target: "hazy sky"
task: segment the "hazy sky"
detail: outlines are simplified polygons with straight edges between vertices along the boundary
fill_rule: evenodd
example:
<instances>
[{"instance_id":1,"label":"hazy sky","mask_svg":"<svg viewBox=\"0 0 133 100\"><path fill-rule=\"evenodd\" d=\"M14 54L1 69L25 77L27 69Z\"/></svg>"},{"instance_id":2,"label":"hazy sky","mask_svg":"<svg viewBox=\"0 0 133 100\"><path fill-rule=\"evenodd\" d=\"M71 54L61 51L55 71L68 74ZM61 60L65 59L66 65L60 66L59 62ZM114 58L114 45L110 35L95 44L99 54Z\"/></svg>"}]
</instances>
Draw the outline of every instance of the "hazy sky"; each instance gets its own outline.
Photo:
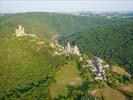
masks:
<instances>
[{"instance_id":1,"label":"hazy sky","mask_svg":"<svg viewBox=\"0 0 133 100\"><path fill-rule=\"evenodd\" d=\"M30 12L37 11L44 12L68 12L85 11L133 11L133 0L0 0L0 11L1 13L6 12L14 13L17 12Z\"/></svg>"}]
</instances>

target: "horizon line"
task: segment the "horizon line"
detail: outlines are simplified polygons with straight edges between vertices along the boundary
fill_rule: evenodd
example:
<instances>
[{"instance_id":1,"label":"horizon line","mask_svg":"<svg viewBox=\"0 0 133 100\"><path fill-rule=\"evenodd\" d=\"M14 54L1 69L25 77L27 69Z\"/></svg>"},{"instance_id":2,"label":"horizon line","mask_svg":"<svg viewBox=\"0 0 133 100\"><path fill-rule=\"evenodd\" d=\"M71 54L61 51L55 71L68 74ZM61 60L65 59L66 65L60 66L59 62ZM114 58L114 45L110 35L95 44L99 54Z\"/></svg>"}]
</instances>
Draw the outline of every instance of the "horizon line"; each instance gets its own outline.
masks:
<instances>
[{"instance_id":1,"label":"horizon line","mask_svg":"<svg viewBox=\"0 0 133 100\"><path fill-rule=\"evenodd\" d=\"M126 11L122 10L118 11L117 10L115 11L116 10L112 11L108 10L109 11L97 11L99 10L92 11L88 10L84 10L82 11L27 11L13 12L0 12L0 14L11 14L24 13L83 13L81 12L86 13L93 12L106 13L104 12L109 13L115 12L124 13L130 13L128 12L132 13L131 12L133 13L133 11Z\"/></svg>"}]
</instances>

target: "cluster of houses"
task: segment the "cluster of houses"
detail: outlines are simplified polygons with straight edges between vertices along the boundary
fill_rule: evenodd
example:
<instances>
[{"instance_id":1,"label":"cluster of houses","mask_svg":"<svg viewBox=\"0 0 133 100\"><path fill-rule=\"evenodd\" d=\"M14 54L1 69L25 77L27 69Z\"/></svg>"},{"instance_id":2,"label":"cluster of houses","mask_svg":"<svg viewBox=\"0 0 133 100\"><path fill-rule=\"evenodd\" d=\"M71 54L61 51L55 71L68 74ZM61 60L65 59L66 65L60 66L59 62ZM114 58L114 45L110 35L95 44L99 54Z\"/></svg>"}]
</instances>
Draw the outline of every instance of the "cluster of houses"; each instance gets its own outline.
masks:
<instances>
[{"instance_id":1,"label":"cluster of houses","mask_svg":"<svg viewBox=\"0 0 133 100\"><path fill-rule=\"evenodd\" d=\"M100 58L98 57L93 58L95 59L90 60L86 60L86 62L83 66L84 68L87 67L91 67L91 68L95 75L95 79L98 80L106 80L107 79L106 74L106 68L107 68L111 67L109 65L104 62L106 61L104 61Z\"/></svg>"},{"instance_id":2,"label":"cluster of houses","mask_svg":"<svg viewBox=\"0 0 133 100\"><path fill-rule=\"evenodd\" d=\"M50 46L52 46L50 47L54 49L53 55L60 55L64 54L64 50L63 46L58 44L58 41L57 43L53 43L51 42Z\"/></svg>"}]
</instances>

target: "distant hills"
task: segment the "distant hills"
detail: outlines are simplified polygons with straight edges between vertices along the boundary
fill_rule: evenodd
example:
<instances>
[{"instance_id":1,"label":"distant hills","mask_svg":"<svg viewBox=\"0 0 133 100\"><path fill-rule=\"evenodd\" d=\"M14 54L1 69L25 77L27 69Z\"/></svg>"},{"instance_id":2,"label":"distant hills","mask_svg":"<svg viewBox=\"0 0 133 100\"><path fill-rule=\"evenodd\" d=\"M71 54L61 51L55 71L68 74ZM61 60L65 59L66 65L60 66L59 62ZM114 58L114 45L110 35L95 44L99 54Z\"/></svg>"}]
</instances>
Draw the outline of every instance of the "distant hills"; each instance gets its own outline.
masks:
<instances>
[{"instance_id":1,"label":"distant hills","mask_svg":"<svg viewBox=\"0 0 133 100\"><path fill-rule=\"evenodd\" d=\"M26 32L30 34L38 34L40 35L56 33L59 34L70 34L80 32L82 32L98 26L114 24L126 24L128 20L128 24L129 23L133 20L129 19L121 19L117 18L113 19L108 19L105 17L95 15L91 14L90 16L85 16L70 14L66 14L48 13L20 13L16 14L9 14L2 16L0 16L0 36L2 36L8 34L14 33L14 28L18 26L20 24L25 27Z\"/></svg>"},{"instance_id":2,"label":"distant hills","mask_svg":"<svg viewBox=\"0 0 133 100\"><path fill-rule=\"evenodd\" d=\"M109 11L111 12L107 11L103 12L97 11L95 12L81 12L79 13L84 15L85 13L85 15L90 14L102 16L108 16L121 17L125 16L126 17L133 17L133 12L131 11Z\"/></svg>"}]
</instances>

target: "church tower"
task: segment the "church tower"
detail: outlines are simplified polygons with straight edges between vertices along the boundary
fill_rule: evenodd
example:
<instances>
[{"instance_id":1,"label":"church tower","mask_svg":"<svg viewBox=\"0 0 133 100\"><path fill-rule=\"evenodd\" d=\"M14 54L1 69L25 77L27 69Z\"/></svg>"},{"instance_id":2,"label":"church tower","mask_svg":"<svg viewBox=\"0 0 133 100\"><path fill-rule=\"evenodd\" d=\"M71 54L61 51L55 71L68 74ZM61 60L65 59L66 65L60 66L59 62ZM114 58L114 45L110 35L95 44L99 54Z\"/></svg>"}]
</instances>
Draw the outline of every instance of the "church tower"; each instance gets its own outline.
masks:
<instances>
[{"instance_id":1,"label":"church tower","mask_svg":"<svg viewBox=\"0 0 133 100\"><path fill-rule=\"evenodd\" d=\"M69 41L67 44L66 51L69 53L71 53L71 46Z\"/></svg>"},{"instance_id":2,"label":"church tower","mask_svg":"<svg viewBox=\"0 0 133 100\"><path fill-rule=\"evenodd\" d=\"M73 49L73 54L80 55L80 52L77 45L75 45Z\"/></svg>"}]
</instances>

